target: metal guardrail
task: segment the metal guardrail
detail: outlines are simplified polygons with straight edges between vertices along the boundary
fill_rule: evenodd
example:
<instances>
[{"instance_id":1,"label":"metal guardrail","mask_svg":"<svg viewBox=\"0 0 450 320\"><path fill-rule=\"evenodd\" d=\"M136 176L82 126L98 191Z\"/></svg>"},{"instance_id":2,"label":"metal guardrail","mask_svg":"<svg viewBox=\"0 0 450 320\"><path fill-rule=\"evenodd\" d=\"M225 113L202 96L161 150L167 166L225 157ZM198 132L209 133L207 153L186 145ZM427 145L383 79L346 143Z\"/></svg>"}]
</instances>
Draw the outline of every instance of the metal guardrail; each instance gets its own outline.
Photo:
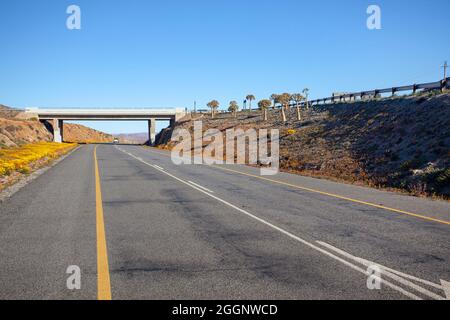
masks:
<instances>
[{"instance_id":1,"label":"metal guardrail","mask_svg":"<svg viewBox=\"0 0 450 320\"><path fill-rule=\"evenodd\" d=\"M343 94L325 98L312 100L308 101L311 106L316 105L326 104L328 103L356 101L357 99L364 100L367 98L375 98L379 95L385 93L390 93L393 97L397 92L412 91L414 95L418 90L440 90L442 93L445 88L450 88L450 78L447 78L441 81L426 83L409 85L405 86L396 87L381 89L376 89L367 91L363 91L354 93ZM299 105L303 106L306 105L306 102L303 102ZM295 107L295 104L290 105Z\"/></svg>"}]
</instances>

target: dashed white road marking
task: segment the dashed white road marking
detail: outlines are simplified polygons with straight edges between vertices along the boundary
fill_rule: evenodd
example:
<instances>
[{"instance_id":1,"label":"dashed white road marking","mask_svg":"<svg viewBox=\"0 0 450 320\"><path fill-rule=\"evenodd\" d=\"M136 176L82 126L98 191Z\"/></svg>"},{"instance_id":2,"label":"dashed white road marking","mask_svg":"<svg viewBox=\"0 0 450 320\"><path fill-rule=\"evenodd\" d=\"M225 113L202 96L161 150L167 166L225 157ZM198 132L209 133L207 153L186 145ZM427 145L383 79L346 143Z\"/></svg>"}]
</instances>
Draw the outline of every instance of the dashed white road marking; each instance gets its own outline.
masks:
<instances>
[{"instance_id":1,"label":"dashed white road marking","mask_svg":"<svg viewBox=\"0 0 450 320\"><path fill-rule=\"evenodd\" d=\"M191 182L185 181L164 170L162 170L157 166L143 160L143 159L125 151L121 150L137 160L161 172L186 185L222 203L271 228L325 255L367 276L371 275L367 270L356 265L328 251L321 247L299 237L245 210L240 208L235 205L212 194L202 188L197 186ZM432 298L442 300L444 298L408 281L389 273L390 277L392 278L396 277L396 281L405 285L408 285L419 292ZM423 300L422 298L385 279L378 278L379 281L386 286L414 300ZM317 243L323 246L328 247L328 250L332 248L348 258L350 258L351 255L323 242L319 242ZM352 256L356 262L363 264L362 261L368 261L363 259ZM372 265L379 266L378 264L372 262ZM401 272L395 271L398 275ZM386 275L387 267L384 272ZM342 254L341 251L346 254L347 255ZM444 286L440 286L441 290Z\"/></svg>"},{"instance_id":2,"label":"dashed white road marking","mask_svg":"<svg viewBox=\"0 0 450 320\"><path fill-rule=\"evenodd\" d=\"M188 181L189 183L194 185L195 186L200 188L208 192L213 193L214 193L214 192L207 188L195 183L191 181Z\"/></svg>"}]
</instances>

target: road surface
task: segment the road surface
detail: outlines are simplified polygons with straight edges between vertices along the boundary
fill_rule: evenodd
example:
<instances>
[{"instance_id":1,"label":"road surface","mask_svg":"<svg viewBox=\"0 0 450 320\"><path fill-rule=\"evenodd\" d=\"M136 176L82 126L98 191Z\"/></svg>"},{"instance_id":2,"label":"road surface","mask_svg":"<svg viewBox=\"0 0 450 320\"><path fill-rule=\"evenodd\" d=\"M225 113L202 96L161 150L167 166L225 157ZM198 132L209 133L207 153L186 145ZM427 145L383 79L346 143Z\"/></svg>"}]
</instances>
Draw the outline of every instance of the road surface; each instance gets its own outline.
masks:
<instances>
[{"instance_id":1,"label":"road surface","mask_svg":"<svg viewBox=\"0 0 450 320\"><path fill-rule=\"evenodd\" d=\"M450 203L421 199L360 187L282 173L269 177L260 177L256 168L241 166L175 166L167 152L138 146L90 145L83 146L0 205L0 299L313 299L445 299L450 293ZM81 289L68 290L68 266L78 266L81 272Z\"/></svg>"}]
</instances>

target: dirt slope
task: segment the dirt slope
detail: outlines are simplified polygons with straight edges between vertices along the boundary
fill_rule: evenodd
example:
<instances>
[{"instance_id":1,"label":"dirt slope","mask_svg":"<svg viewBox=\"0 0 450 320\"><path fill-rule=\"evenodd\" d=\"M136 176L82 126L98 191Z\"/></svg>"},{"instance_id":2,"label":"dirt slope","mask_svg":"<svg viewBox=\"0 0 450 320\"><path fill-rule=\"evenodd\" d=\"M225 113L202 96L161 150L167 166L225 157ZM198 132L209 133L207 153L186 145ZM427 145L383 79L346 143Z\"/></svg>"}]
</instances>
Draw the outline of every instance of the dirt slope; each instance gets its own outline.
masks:
<instances>
[{"instance_id":1,"label":"dirt slope","mask_svg":"<svg viewBox=\"0 0 450 320\"><path fill-rule=\"evenodd\" d=\"M112 142L114 138L113 136L93 129L87 127L82 125L74 124L64 124L64 141L67 142L85 143L102 142Z\"/></svg>"},{"instance_id":2,"label":"dirt slope","mask_svg":"<svg viewBox=\"0 0 450 320\"><path fill-rule=\"evenodd\" d=\"M310 176L324 177L340 181L378 187L399 189L417 195L436 195L450 198L450 94L415 96L375 101L337 104L310 111L303 111L303 121L296 121L295 109L288 112L288 122L284 125L280 120L279 111L270 111L269 121L263 122L258 112L248 113L240 113L237 120L230 115L219 115L217 119L211 119L208 114L202 118L204 130L214 128L224 131L229 128L276 128L280 130L281 139L280 143L281 169ZM166 130L159 135L158 143L165 148L172 148L175 144L170 141L172 131ZM176 126L192 130L193 121L185 121Z\"/></svg>"},{"instance_id":3,"label":"dirt slope","mask_svg":"<svg viewBox=\"0 0 450 320\"><path fill-rule=\"evenodd\" d=\"M52 134L48 131L44 125L37 121L29 121L15 120L0 118L0 147L12 147L24 144L37 142L48 141L52 141Z\"/></svg>"},{"instance_id":4,"label":"dirt slope","mask_svg":"<svg viewBox=\"0 0 450 320\"><path fill-rule=\"evenodd\" d=\"M0 104L0 118L12 119L16 117L20 112L21 111L16 110Z\"/></svg>"}]
</instances>

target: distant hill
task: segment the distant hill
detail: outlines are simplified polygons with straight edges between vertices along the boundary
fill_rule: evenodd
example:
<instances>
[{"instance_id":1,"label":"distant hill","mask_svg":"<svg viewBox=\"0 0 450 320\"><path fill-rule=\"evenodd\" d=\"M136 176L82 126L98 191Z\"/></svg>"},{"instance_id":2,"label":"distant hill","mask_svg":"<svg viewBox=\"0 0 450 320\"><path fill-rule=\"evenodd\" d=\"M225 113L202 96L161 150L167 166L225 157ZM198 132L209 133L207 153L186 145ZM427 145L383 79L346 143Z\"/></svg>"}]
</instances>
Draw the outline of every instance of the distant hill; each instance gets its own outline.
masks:
<instances>
[{"instance_id":1,"label":"distant hill","mask_svg":"<svg viewBox=\"0 0 450 320\"><path fill-rule=\"evenodd\" d=\"M345 103L316 107L308 111L303 111L303 121L297 121L295 107L287 112L288 122L282 123L279 110L270 110L268 122L263 121L260 112L240 112L237 120L229 114L219 114L216 119L211 119L209 115L203 115L203 129L216 128L222 131L231 128L276 128L280 130L280 165L282 170L307 175L375 187L399 189L417 195L436 195L450 198L450 94L441 94L437 95L425 93L421 95L363 102ZM161 147L170 149L176 144L170 140L172 133L171 129L166 129L158 137L157 142ZM193 129L193 121L184 121L177 124L176 128Z\"/></svg>"},{"instance_id":2,"label":"distant hill","mask_svg":"<svg viewBox=\"0 0 450 320\"><path fill-rule=\"evenodd\" d=\"M117 134L113 136L117 138L118 138L121 143L138 144L144 144L148 141L149 137L148 132L144 132L146 133L123 134Z\"/></svg>"}]
</instances>

